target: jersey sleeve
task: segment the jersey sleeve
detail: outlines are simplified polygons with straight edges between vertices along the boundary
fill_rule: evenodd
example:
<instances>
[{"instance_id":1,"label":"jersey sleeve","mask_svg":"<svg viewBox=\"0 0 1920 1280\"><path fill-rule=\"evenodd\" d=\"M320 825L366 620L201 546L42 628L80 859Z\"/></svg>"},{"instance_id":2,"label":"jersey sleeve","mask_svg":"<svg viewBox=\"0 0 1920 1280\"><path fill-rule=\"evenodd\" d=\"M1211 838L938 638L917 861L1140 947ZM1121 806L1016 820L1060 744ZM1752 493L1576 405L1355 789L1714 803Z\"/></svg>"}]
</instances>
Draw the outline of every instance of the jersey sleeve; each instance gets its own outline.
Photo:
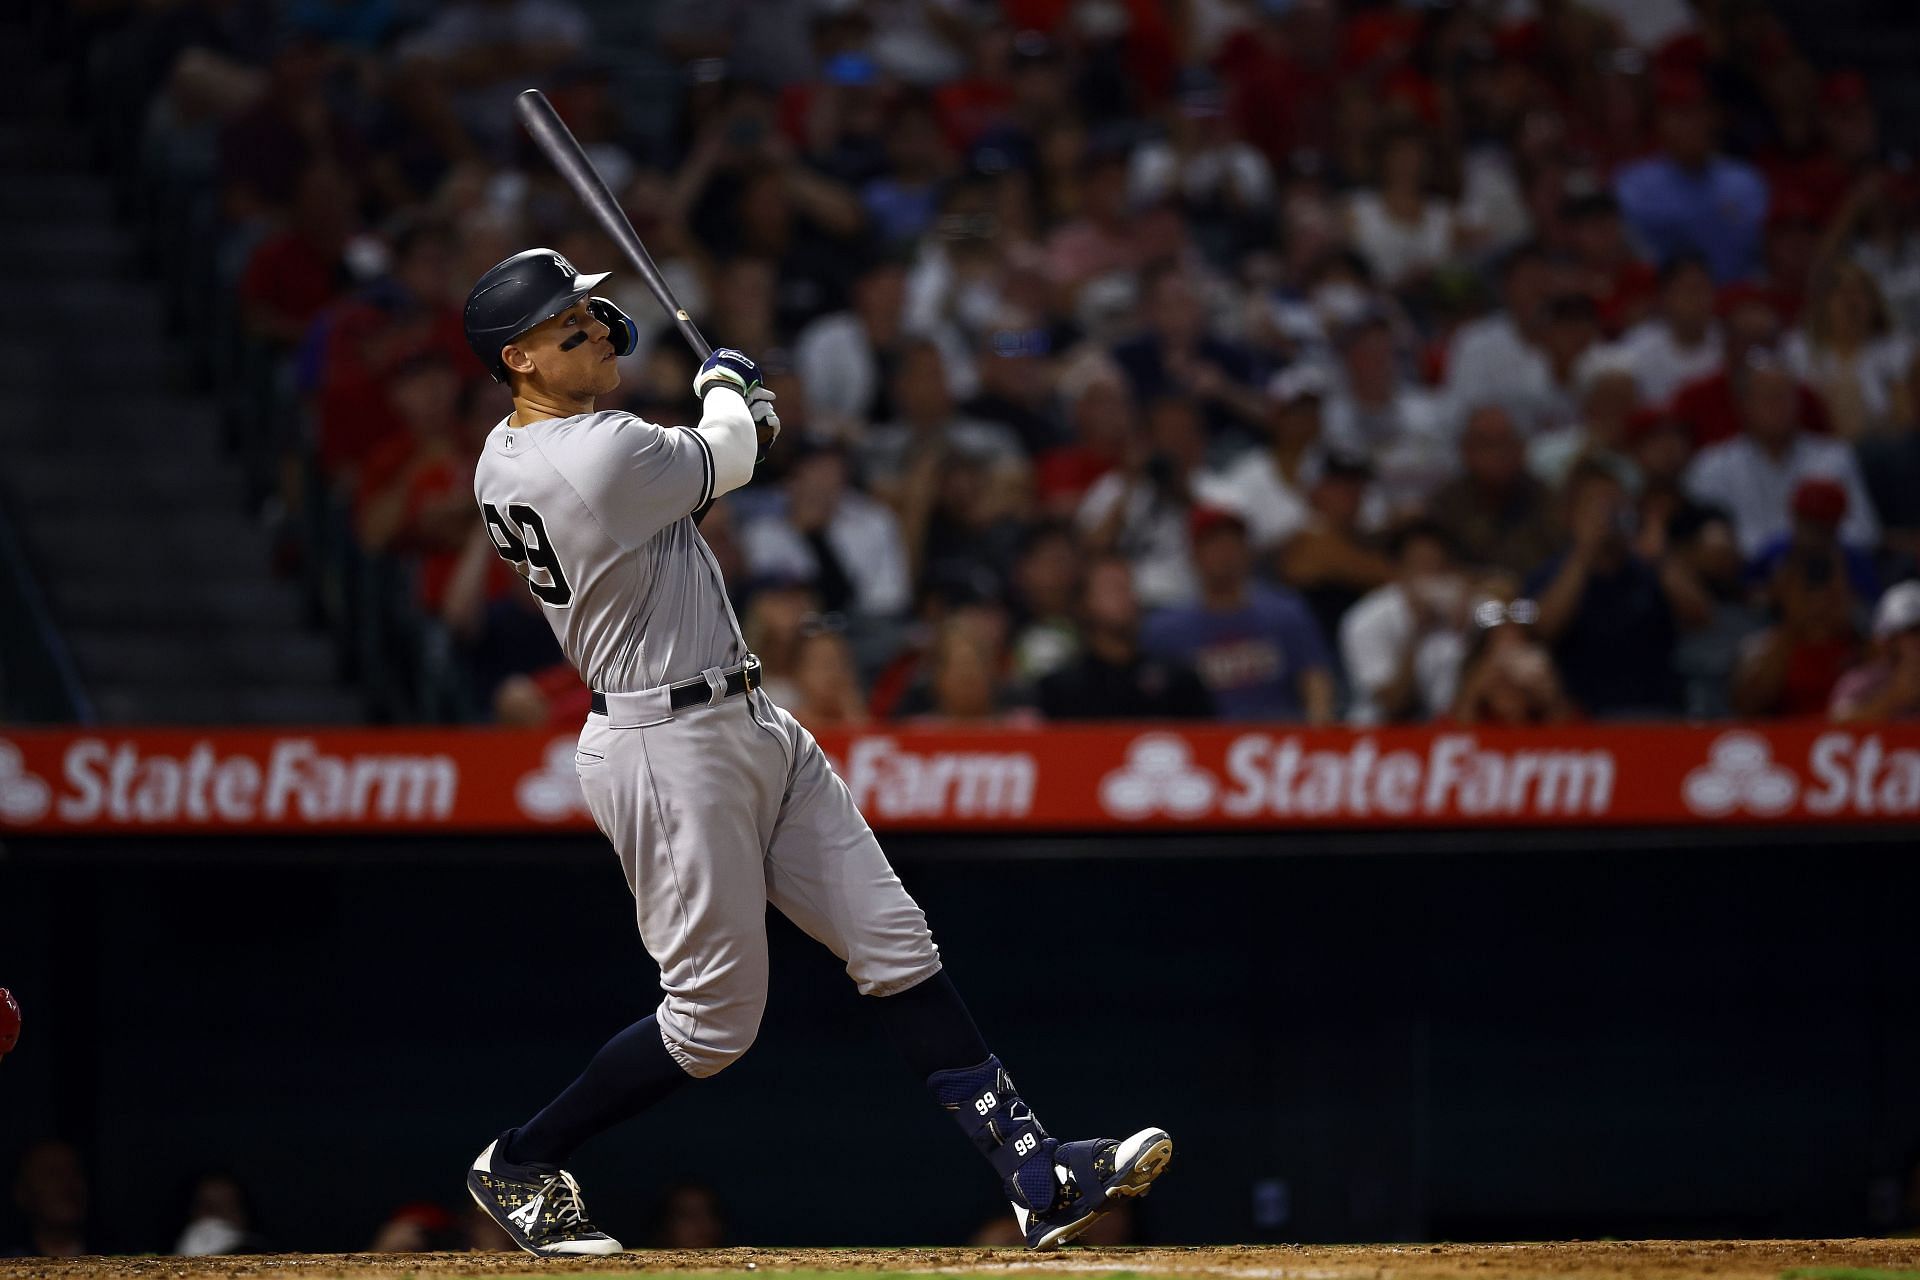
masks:
<instances>
[{"instance_id":1,"label":"jersey sleeve","mask_svg":"<svg viewBox=\"0 0 1920 1280\"><path fill-rule=\"evenodd\" d=\"M608 413L575 429L548 451L550 459L575 490L602 529L623 547L637 547L663 529L696 510L713 496L715 469L710 446L694 429L662 427L626 413Z\"/></svg>"}]
</instances>

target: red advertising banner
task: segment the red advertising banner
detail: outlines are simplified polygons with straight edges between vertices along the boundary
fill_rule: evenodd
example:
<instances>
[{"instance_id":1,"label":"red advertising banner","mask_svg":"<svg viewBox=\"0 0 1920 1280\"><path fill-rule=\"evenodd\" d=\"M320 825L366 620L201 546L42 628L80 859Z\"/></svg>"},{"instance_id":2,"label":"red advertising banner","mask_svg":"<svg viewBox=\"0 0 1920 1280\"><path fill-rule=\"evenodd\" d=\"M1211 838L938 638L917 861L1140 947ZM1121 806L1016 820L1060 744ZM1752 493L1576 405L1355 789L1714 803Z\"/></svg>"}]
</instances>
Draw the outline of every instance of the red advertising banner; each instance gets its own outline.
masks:
<instances>
[{"instance_id":1,"label":"red advertising banner","mask_svg":"<svg viewBox=\"0 0 1920 1280\"><path fill-rule=\"evenodd\" d=\"M878 829L994 832L1334 828L1913 822L1920 817L1920 725L1854 729L1812 722L1756 726L1594 726L1548 730L1429 728L1357 732L1273 726L1062 726L1020 730L909 729L826 735L822 741L870 822ZM424 728L387 730L0 730L0 833L361 832L540 832L591 828L574 772L572 736L530 731Z\"/></svg>"}]
</instances>

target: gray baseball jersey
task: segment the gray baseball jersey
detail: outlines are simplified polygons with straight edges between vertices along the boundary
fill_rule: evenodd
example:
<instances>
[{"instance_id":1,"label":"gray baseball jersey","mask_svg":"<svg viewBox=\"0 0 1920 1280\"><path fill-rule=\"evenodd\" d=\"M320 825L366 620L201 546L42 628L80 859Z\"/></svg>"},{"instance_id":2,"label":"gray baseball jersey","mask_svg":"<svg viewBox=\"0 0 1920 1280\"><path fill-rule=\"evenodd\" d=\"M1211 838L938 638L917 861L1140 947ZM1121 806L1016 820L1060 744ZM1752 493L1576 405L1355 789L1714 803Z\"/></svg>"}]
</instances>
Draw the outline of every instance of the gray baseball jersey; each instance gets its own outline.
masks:
<instances>
[{"instance_id":1,"label":"gray baseball jersey","mask_svg":"<svg viewBox=\"0 0 1920 1280\"><path fill-rule=\"evenodd\" d=\"M692 677L708 667L737 664L747 655L719 567L689 516L714 495L714 462L708 441L696 430L655 425L626 412L604 411L513 428L504 421L490 433L476 471L475 492L494 545L528 581L568 659L592 688L606 693L632 692Z\"/></svg>"},{"instance_id":2,"label":"gray baseball jersey","mask_svg":"<svg viewBox=\"0 0 1920 1280\"><path fill-rule=\"evenodd\" d=\"M882 996L916 985L941 967L923 914L898 879L847 789L807 730L759 690L713 703L633 724L590 713L577 745L576 768L594 822L613 844L634 895L641 939L662 970L658 1022L666 1049L691 1076L713 1075L745 1052L757 1031L768 988L766 907L769 902L839 957L861 993ZM493 429L476 471L475 491L495 547L524 575L568 657L593 689L632 695L740 662L747 654L717 564L689 515L709 498L745 481L751 470L752 432L737 394L710 391L701 428L661 428L625 413L605 412Z\"/></svg>"}]
</instances>

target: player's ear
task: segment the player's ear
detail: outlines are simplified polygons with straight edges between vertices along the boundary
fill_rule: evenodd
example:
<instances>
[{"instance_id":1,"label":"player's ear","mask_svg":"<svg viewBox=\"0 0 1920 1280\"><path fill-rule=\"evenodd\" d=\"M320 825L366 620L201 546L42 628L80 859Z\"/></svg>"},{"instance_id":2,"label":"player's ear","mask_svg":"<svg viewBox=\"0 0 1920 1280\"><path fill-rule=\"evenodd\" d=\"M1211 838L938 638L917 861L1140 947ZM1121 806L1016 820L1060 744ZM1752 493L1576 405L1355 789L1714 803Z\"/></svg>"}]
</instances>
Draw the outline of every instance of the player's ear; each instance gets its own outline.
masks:
<instances>
[{"instance_id":1,"label":"player's ear","mask_svg":"<svg viewBox=\"0 0 1920 1280\"><path fill-rule=\"evenodd\" d=\"M534 365L530 353L522 347L509 343L501 349L501 361L509 371L522 374L527 374L533 371Z\"/></svg>"}]
</instances>

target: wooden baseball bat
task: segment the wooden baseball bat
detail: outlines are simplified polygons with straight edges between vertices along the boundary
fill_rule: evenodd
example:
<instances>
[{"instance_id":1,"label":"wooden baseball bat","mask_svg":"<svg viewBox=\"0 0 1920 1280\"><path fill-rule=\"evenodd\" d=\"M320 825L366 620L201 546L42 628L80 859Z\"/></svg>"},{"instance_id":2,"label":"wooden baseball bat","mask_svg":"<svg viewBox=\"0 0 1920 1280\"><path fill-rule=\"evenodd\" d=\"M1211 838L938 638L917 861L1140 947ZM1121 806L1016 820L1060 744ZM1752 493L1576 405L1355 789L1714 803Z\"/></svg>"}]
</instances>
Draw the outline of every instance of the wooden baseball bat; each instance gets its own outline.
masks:
<instances>
[{"instance_id":1,"label":"wooden baseball bat","mask_svg":"<svg viewBox=\"0 0 1920 1280\"><path fill-rule=\"evenodd\" d=\"M531 88L519 94L515 109L528 133L606 233L620 249L673 320L698 359L705 361L712 349L683 307L678 302L620 205L542 91Z\"/></svg>"}]
</instances>

